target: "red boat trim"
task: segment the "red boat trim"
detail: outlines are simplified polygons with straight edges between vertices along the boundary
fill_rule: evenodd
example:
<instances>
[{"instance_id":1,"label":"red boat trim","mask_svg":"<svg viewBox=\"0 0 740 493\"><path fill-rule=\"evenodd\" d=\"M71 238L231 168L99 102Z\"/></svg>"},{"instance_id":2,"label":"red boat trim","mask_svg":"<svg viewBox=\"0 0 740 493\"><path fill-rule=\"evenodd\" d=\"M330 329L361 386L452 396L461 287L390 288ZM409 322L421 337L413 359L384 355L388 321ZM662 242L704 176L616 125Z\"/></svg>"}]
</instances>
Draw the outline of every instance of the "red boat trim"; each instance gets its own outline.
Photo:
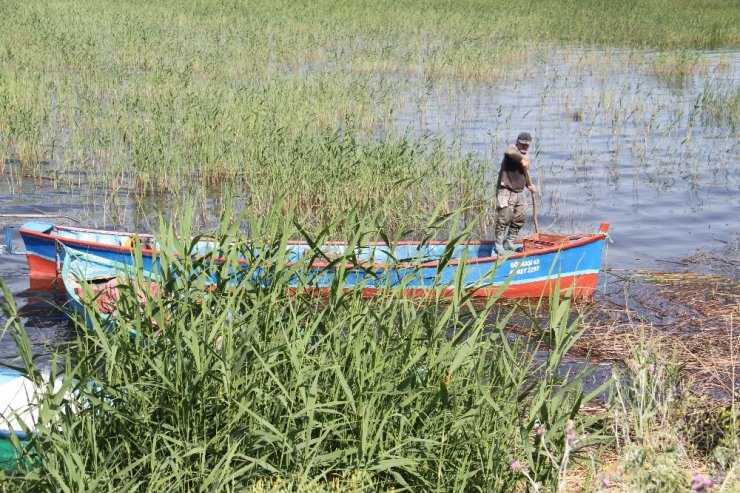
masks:
<instances>
[{"instance_id":1,"label":"red boat trim","mask_svg":"<svg viewBox=\"0 0 740 493\"><path fill-rule=\"evenodd\" d=\"M19 231L22 234L54 242L58 241L66 245L82 247L104 248L108 250L120 252L132 252L133 248L128 246L108 244L98 243L90 241L71 238L46 233L42 233L35 231L31 231L20 228ZM124 235L130 237L135 237L136 235L129 233L122 233L100 230L83 230L80 228L74 228L81 231L101 233L116 235ZM153 249L141 249L142 253L150 254L153 253ZM153 235L148 234L144 235L137 235L143 237L153 238ZM65 227L64 229L74 229Z\"/></svg>"},{"instance_id":2,"label":"red boat trim","mask_svg":"<svg viewBox=\"0 0 740 493\"><path fill-rule=\"evenodd\" d=\"M122 231L110 230L104 230L71 226L65 226L53 225L52 231L70 231L88 233L118 235L132 237L136 236L143 237L153 237L154 235L150 233L134 233ZM35 236L45 236L58 237L55 235L51 235L47 233L39 233L41 232L26 229L21 226L18 231L25 234L31 234Z\"/></svg>"},{"instance_id":3,"label":"red boat trim","mask_svg":"<svg viewBox=\"0 0 740 493\"><path fill-rule=\"evenodd\" d=\"M471 290L473 298L489 298L495 296L500 296L504 298L538 298L550 296L557 290L561 296L566 295L570 292L572 298L578 300L590 300L596 291L597 273L574 276L562 276L558 278L517 285L495 285L476 288L466 291L467 295ZM451 288L438 289L420 288L400 289L402 296L409 298L421 299L452 298L457 292ZM399 289L375 288L362 288L362 296L366 298L399 293ZM306 289L307 293L321 296L329 294L331 288L320 287ZM291 288L289 292L294 295L299 291L295 288ZM345 288L344 292L351 292L353 288Z\"/></svg>"}]
</instances>

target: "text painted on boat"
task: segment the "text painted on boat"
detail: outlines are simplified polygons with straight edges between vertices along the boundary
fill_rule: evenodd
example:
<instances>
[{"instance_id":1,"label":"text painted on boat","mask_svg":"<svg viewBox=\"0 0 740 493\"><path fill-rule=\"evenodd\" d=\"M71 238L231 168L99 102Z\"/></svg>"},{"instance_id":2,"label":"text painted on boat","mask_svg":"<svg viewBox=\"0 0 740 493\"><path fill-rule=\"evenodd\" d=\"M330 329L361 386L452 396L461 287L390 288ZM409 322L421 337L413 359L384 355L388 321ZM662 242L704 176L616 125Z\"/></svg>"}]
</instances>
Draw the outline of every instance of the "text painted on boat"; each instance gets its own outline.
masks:
<instances>
[{"instance_id":1,"label":"text painted on boat","mask_svg":"<svg viewBox=\"0 0 740 493\"><path fill-rule=\"evenodd\" d=\"M521 260L516 260L511 262L510 267L510 272L514 272L516 275L520 275L532 273L537 272L540 268L540 259L525 259Z\"/></svg>"}]
</instances>

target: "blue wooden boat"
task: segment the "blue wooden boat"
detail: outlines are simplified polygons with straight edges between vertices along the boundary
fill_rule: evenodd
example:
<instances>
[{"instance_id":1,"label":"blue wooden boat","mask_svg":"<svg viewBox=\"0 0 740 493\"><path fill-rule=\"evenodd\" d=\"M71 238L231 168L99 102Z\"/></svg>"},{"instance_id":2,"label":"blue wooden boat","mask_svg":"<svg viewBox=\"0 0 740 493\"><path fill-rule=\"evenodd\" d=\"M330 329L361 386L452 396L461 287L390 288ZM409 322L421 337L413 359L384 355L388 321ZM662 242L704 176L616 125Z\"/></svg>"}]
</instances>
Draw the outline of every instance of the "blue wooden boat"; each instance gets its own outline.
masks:
<instances>
[{"instance_id":1,"label":"blue wooden boat","mask_svg":"<svg viewBox=\"0 0 740 493\"><path fill-rule=\"evenodd\" d=\"M132 254L135 243L139 241L142 252L143 269L151 270L153 254L159 247L153 235L81 228L57 225L51 223L32 221L21 226L19 232L25 244L29 273L32 278L54 278L60 276L66 255L65 246L100 257L127 264L133 263ZM203 240L194 247L196 251L204 252L212 248L212 240Z\"/></svg>"},{"instance_id":2,"label":"blue wooden boat","mask_svg":"<svg viewBox=\"0 0 740 493\"><path fill-rule=\"evenodd\" d=\"M328 291L339 266L343 271L343 288L361 290L366 297L391 289L403 291L403 295L415 297L450 296L462 288L476 297L500 296L514 298L537 298L554 294L569 294L576 298L591 298L595 290L608 226L605 222L596 233L564 236L536 233L520 240L521 251L506 255L495 255L492 241L472 241L451 247L447 242L426 242L404 241L390 246L383 243L371 243L349 252L345 243L331 242L321 246L322 254L316 257L315 252L306 242L289 242L287 258L292 262L301 262L306 254L318 259L305 267L309 272L311 290ZM26 244L31 275L54 276L65 262L65 244L92 256L127 265L133 263L132 241L138 237L142 243L142 269L151 271L157 249L156 239L148 235L64 227L34 222L23 226L20 231ZM202 254L214 247L212 242L204 240L195 247ZM340 265L330 259L352 257L354 264Z\"/></svg>"},{"instance_id":3,"label":"blue wooden boat","mask_svg":"<svg viewBox=\"0 0 740 493\"><path fill-rule=\"evenodd\" d=\"M506 255L495 255L492 241L478 241L460 244L453 247L444 242L421 243L417 242L403 242L390 247L384 244L366 246L356 249L347 256L342 244L329 245L322 248L331 250L327 253L328 260L311 263L310 289L325 291L331 288L337 268L342 268L344 289L361 289L364 296L371 296L390 291L399 292L406 297L450 297L461 291L476 297L538 298L556 293L579 299L590 299L595 291L608 225L603 224L597 234L564 236L536 234L523 239L522 251ZM340 266L331 261L332 255L339 258L351 258L352 262ZM301 257L294 252L294 258Z\"/></svg>"}]
</instances>

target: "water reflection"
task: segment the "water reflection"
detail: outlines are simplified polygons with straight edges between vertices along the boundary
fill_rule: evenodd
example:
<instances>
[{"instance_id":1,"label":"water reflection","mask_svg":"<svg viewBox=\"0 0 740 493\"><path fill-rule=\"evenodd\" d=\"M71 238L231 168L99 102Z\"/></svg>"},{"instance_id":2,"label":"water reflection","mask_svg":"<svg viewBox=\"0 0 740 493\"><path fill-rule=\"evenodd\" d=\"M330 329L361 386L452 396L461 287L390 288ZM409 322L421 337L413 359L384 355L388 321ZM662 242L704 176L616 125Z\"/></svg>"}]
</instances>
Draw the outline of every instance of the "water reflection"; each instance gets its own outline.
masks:
<instances>
[{"instance_id":1,"label":"water reflection","mask_svg":"<svg viewBox=\"0 0 740 493\"><path fill-rule=\"evenodd\" d=\"M66 316L60 309L66 301L66 296L60 282L53 280L33 280L29 278L26 283L27 287L14 293L15 302L18 308L18 314L24 326L33 353L36 357L36 366L44 366L47 359L45 355L53 351L62 343L75 337L74 329ZM9 333L5 333L0 340L0 364L19 365L18 353L15 342ZM11 289L18 286L18 283L11 283ZM4 326L6 321L3 317L0 321Z\"/></svg>"}]
</instances>

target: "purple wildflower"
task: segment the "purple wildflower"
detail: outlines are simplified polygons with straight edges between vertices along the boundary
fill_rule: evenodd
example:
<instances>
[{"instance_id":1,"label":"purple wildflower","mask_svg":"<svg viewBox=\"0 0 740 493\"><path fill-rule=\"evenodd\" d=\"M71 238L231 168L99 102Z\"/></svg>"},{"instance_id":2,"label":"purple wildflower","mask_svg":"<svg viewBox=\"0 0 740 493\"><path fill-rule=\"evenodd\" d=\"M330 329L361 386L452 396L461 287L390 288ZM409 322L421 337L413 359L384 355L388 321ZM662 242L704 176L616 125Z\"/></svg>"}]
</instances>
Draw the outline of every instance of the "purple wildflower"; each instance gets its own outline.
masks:
<instances>
[{"instance_id":1,"label":"purple wildflower","mask_svg":"<svg viewBox=\"0 0 740 493\"><path fill-rule=\"evenodd\" d=\"M637 361L633 360L630 364L631 368L635 370L639 369L639 363Z\"/></svg>"},{"instance_id":2,"label":"purple wildflower","mask_svg":"<svg viewBox=\"0 0 740 493\"><path fill-rule=\"evenodd\" d=\"M601 484L603 486L609 488L612 484L611 480L608 474L604 473L600 473L597 475L597 479Z\"/></svg>"},{"instance_id":3,"label":"purple wildflower","mask_svg":"<svg viewBox=\"0 0 740 493\"><path fill-rule=\"evenodd\" d=\"M523 465L520 461L516 460L514 460L510 465L511 469L515 471L519 471L519 470L523 469Z\"/></svg>"},{"instance_id":4,"label":"purple wildflower","mask_svg":"<svg viewBox=\"0 0 740 493\"><path fill-rule=\"evenodd\" d=\"M696 473L693 478L692 490L696 492L705 492L712 488L714 484L710 478L706 477L699 473Z\"/></svg>"},{"instance_id":5,"label":"purple wildflower","mask_svg":"<svg viewBox=\"0 0 740 493\"><path fill-rule=\"evenodd\" d=\"M654 373L655 371L655 365L652 363L651 362L648 366L648 370L650 373Z\"/></svg>"}]
</instances>

